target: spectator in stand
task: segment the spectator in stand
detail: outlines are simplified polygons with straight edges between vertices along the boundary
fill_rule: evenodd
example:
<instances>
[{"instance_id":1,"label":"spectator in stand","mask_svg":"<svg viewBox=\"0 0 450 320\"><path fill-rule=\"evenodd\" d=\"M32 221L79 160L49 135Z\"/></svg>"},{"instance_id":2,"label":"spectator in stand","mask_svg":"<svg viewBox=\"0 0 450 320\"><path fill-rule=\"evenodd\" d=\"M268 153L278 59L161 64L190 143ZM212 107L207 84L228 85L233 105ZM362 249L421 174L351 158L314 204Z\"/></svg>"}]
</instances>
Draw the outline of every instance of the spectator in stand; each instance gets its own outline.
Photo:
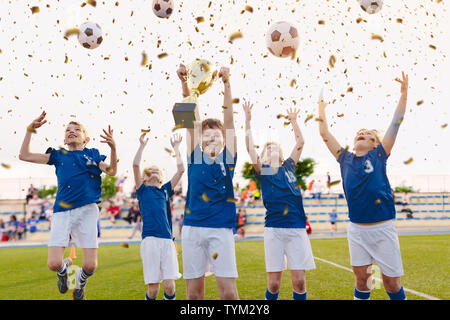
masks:
<instances>
[{"instance_id":1,"label":"spectator in stand","mask_svg":"<svg viewBox=\"0 0 450 320\"><path fill-rule=\"evenodd\" d=\"M409 204L410 200L408 192L403 192L401 203L402 207L401 213L406 213L407 220L413 218L413 211L409 208Z\"/></svg>"},{"instance_id":2,"label":"spectator in stand","mask_svg":"<svg viewBox=\"0 0 450 320\"><path fill-rule=\"evenodd\" d=\"M19 221L17 221L17 219L15 215L11 215L10 218L10 220L8 226L7 233L8 239L13 239L15 240L16 238L19 225Z\"/></svg>"},{"instance_id":3,"label":"spectator in stand","mask_svg":"<svg viewBox=\"0 0 450 320\"><path fill-rule=\"evenodd\" d=\"M246 209L240 207L239 212L237 215L237 221L235 229L236 229L237 234L239 234L243 239L245 236L245 232L244 228L246 221Z\"/></svg>"},{"instance_id":4,"label":"spectator in stand","mask_svg":"<svg viewBox=\"0 0 450 320\"><path fill-rule=\"evenodd\" d=\"M312 231L312 229L310 225L308 220L308 216L306 216L306 222L305 226L306 232L308 235L311 235Z\"/></svg>"},{"instance_id":5,"label":"spectator in stand","mask_svg":"<svg viewBox=\"0 0 450 320\"><path fill-rule=\"evenodd\" d=\"M30 184L30 186L28 190L28 192L26 196L26 203L27 205L29 201L33 196L34 194L38 194L38 190L34 188L33 184Z\"/></svg>"},{"instance_id":6,"label":"spectator in stand","mask_svg":"<svg viewBox=\"0 0 450 320\"><path fill-rule=\"evenodd\" d=\"M246 187L242 192L241 194L242 204L244 207L248 206L249 201L248 190Z\"/></svg>"},{"instance_id":7,"label":"spectator in stand","mask_svg":"<svg viewBox=\"0 0 450 320\"><path fill-rule=\"evenodd\" d=\"M138 206L137 205L133 205L130 209L129 212L129 216L131 219L131 223L133 227L133 229L131 235L127 238L132 239L137 231L140 231L138 232L142 233L142 218L141 213Z\"/></svg>"},{"instance_id":8,"label":"spectator in stand","mask_svg":"<svg viewBox=\"0 0 450 320\"><path fill-rule=\"evenodd\" d=\"M116 204L117 203L113 200L109 200L110 205L107 210L109 214L110 220L114 225L117 218L120 218L120 206Z\"/></svg>"},{"instance_id":9,"label":"spectator in stand","mask_svg":"<svg viewBox=\"0 0 450 320\"><path fill-rule=\"evenodd\" d=\"M239 202L241 198L241 193L239 187L239 185L236 185L234 188L234 200L235 198L236 202Z\"/></svg>"},{"instance_id":10,"label":"spectator in stand","mask_svg":"<svg viewBox=\"0 0 450 320\"><path fill-rule=\"evenodd\" d=\"M124 192L122 187L120 186L119 186L114 198L115 204L117 205L121 208L124 206L126 198L126 194Z\"/></svg>"},{"instance_id":11,"label":"spectator in stand","mask_svg":"<svg viewBox=\"0 0 450 320\"><path fill-rule=\"evenodd\" d=\"M33 193L31 200L30 198L27 205L27 217L29 218L34 214L36 214L40 216L42 212L42 201L39 197L37 193Z\"/></svg>"},{"instance_id":12,"label":"spectator in stand","mask_svg":"<svg viewBox=\"0 0 450 320\"><path fill-rule=\"evenodd\" d=\"M335 208L334 209L333 207L332 212L329 213L329 221L331 225L331 231L337 231L337 226L336 221L337 223L337 217L338 215Z\"/></svg>"},{"instance_id":13,"label":"spectator in stand","mask_svg":"<svg viewBox=\"0 0 450 320\"><path fill-rule=\"evenodd\" d=\"M314 183L312 188L313 198L317 199L317 204L321 205L321 195L323 191L323 183L322 185L320 178L318 181Z\"/></svg>"},{"instance_id":14,"label":"spectator in stand","mask_svg":"<svg viewBox=\"0 0 450 320\"><path fill-rule=\"evenodd\" d=\"M33 233L37 231L37 226L38 220L35 215L31 215L33 216L28 220L28 222L30 233Z\"/></svg>"},{"instance_id":15,"label":"spectator in stand","mask_svg":"<svg viewBox=\"0 0 450 320\"><path fill-rule=\"evenodd\" d=\"M21 218L19 224L17 228L17 232L18 240L25 239L27 230L27 226L25 218Z\"/></svg>"},{"instance_id":16,"label":"spectator in stand","mask_svg":"<svg viewBox=\"0 0 450 320\"><path fill-rule=\"evenodd\" d=\"M47 196L42 203L41 206L42 207L41 212L40 218L43 219L49 220L48 218L49 214L51 217L50 210L53 212L53 204L50 200L50 196Z\"/></svg>"},{"instance_id":17,"label":"spectator in stand","mask_svg":"<svg viewBox=\"0 0 450 320\"><path fill-rule=\"evenodd\" d=\"M6 224L4 223L3 219L0 218L0 237L2 242L7 241L8 241L7 230Z\"/></svg>"},{"instance_id":18,"label":"spectator in stand","mask_svg":"<svg viewBox=\"0 0 450 320\"><path fill-rule=\"evenodd\" d=\"M327 185L328 193L330 193L331 183L331 177L328 171L327 173Z\"/></svg>"}]
</instances>

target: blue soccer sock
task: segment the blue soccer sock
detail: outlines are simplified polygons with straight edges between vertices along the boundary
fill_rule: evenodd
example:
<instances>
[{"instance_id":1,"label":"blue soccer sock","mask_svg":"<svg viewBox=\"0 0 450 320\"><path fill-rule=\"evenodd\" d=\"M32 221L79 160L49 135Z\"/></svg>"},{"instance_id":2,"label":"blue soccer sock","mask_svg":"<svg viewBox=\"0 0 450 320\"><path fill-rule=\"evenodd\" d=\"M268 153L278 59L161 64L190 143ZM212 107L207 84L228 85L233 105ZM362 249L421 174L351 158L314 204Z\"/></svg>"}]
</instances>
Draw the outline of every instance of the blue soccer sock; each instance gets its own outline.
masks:
<instances>
[{"instance_id":1,"label":"blue soccer sock","mask_svg":"<svg viewBox=\"0 0 450 320\"><path fill-rule=\"evenodd\" d=\"M145 300L149 301L153 301L156 300L156 296L155 298L151 298L149 297L147 291L145 295Z\"/></svg>"},{"instance_id":2,"label":"blue soccer sock","mask_svg":"<svg viewBox=\"0 0 450 320\"><path fill-rule=\"evenodd\" d=\"M164 300L175 300L176 295L176 291L175 290L172 296L168 296L164 291Z\"/></svg>"},{"instance_id":3,"label":"blue soccer sock","mask_svg":"<svg viewBox=\"0 0 450 320\"><path fill-rule=\"evenodd\" d=\"M370 296L371 292L370 290L368 291L359 291L359 290L355 288L354 291L354 300L370 300Z\"/></svg>"},{"instance_id":4,"label":"blue soccer sock","mask_svg":"<svg viewBox=\"0 0 450 320\"><path fill-rule=\"evenodd\" d=\"M406 295L405 296L403 285L400 290L396 293L390 293L386 291L391 301L392 300L407 300Z\"/></svg>"},{"instance_id":5,"label":"blue soccer sock","mask_svg":"<svg viewBox=\"0 0 450 320\"><path fill-rule=\"evenodd\" d=\"M271 293L268 288L267 290L266 288L265 299L268 300L278 300L279 292L275 293Z\"/></svg>"},{"instance_id":6,"label":"blue soccer sock","mask_svg":"<svg viewBox=\"0 0 450 320\"><path fill-rule=\"evenodd\" d=\"M86 285L87 281L88 278L93 275L95 271L91 273L87 273L82 267L80 274L78 281L79 281L80 288L82 288Z\"/></svg>"},{"instance_id":7,"label":"blue soccer sock","mask_svg":"<svg viewBox=\"0 0 450 320\"><path fill-rule=\"evenodd\" d=\"M302 293L297 293L294 289L293 291L293 300L307 300L307 294L306 290Z\"/></svg>"},{"instance_id":8,"label":"blue soccer sock","mask_svg":"<svg viewBox=\"0 0 450 320\"><path fill-rule=\"evenodd\" d=\"M65 262L63 261L61 268L57 271L57 274L60 276L64 276L67 272L67 266Z\"/></svg>"}]
</instances>

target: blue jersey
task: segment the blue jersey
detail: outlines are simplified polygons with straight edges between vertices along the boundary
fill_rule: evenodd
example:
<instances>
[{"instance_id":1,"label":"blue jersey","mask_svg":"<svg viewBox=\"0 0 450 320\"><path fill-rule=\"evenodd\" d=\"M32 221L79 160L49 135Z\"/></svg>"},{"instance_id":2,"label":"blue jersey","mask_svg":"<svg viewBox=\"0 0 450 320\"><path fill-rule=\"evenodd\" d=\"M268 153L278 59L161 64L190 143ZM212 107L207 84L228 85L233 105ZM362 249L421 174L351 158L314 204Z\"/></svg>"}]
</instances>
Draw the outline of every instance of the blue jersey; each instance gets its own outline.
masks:
<instances>
[{"instance_id":1,"label":"blue jersey","mask_svg":"<svg viewBox=\"0 0 450 320\"><path fill-rule=\"evenodd\" d=\"M94 148L90 149L86 148L82 150L68 151L63 149L59 150L49 148L46 153L50 153L48 164L55 165L58 184L58 188L54 208L54 213L75 209L91 203L98 203L101 195L101 171L99 167L99 163L107 158L100 154L98 150Z\"/></svg>"},{"instance_id":2,"label":"blue jersey","mask_svg":"<svg viewBox=\"0 0 450 320\"><path fill-rule=\"evenodd\" d=\"M256 175L261 187L263 203L266 209L265 224L266 227L284 228L305 228L306 222L306 218L303 206L302 197L298 181L295 175L295 162L289 157L278 170L267 165L262 165L261 172Z\"/></svg>"},{"instance_id":3,"label":"blue jersey","mask_svg":"<svg viewBox=\"0 0 450 320\"><path fill-rule=\"evenodd\" d=\"M139 203L140 211L142 216L143 224L142 239L149 236L168 239L172 239L172 217L170 203L170 197L174 194L170 180L160 188L153 186L146 186L143 183L137 191L137 195Z\"/></svg>"},{"instance_id":4,"label":"blue jersey","mask_svg":"<svg viewBox=\"0 0 450 320\"><path fill-rule=\"evenodd\" d=\"M350 221L356 223L370 223L393 219L395 218L395 206L386 172L386 163L388 156L381 144L375 149L370 151L365 155L359 157L343 148L342 147L337 161L340 163L344 191L348 204Z\"/></svg>"},{"instance_id":5,"label":"blue jersey","mask_svg":"<svg viewBox=\"0 0 450 320\"><path fill-rule=\"evenodd\" d=\"M188 188L186 200L186 207L184 217L184 225L201 227L220 228L233 228L236 221L236 207L234 201L233 178L237 156L233 157L226 147L223 150L215 159L209 158L206 154L202 152L198 144L188 160Z\"/></svg>"}]
</instances>

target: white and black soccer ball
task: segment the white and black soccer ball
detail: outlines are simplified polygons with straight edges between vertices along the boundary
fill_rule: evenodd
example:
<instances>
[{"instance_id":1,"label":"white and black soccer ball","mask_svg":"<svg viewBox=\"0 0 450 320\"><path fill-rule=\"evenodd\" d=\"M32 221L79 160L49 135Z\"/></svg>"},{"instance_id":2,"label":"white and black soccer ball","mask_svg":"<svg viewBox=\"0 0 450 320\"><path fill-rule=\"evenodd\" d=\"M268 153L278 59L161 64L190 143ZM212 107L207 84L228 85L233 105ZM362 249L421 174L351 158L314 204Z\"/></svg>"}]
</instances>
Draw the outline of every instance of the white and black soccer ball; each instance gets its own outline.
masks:
<instances>
[{"instance_id":1,"label":"white and black soccer ball","mask_svg":"<svg viewBox=\"0 0 450 320\"><path fill-rule=\"evenodd\" d=\"M382 7L383 3L383 0L359 0L360 5L363 10L370 14L374 14L380 11Z\"/></svg>"},{"instance_id":2,"label":"white and black soccer ball","mask_svg":"<svg viewBox=\"0 0 450 320\"><path fill-rule=\"evenodd\" d=\"M277 57L291 57L297 50L299 45L299 41L298 32L295 26L288 22L281 21L271 25L266 35L266 44L268 49L271 53Z\"/></svg>"},{"instance_id":3,"label":"white and black soccer ball","mask_svg":"<svg viewBox=\"0 0 450 320\"><path fill-rule=\"evenodd\" d=\"M152 4L153 11L156 16L160 18L169 18L170 16L173 12L174 8L174 4L173 0L153 0L153 6Z\"/></svg>"},{"instance_id":4,"label":"white and black soccer ball","mask_svg":"<svg viewBox=\"0 0 450 320\"><path fill-rule=\"evenodd\" d=\"M81 45L86 48L89 49L94 49L98 47L102 42L103 41L102 34L102 30L100 26L96 23L88 21L82 24L79 29L78 39Z\"/></svg>"}]
</instances>

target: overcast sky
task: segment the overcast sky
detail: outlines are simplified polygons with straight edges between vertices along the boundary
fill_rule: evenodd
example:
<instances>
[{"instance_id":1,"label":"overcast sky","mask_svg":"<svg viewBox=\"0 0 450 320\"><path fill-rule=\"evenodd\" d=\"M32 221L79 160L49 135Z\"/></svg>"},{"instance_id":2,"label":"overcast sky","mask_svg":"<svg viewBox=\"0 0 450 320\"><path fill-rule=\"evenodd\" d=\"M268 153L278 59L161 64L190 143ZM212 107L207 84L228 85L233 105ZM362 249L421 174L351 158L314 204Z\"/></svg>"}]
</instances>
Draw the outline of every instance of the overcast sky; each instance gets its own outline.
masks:
<instances>
[{"instance_id":1,"label":"overcast sky","mask_svg":"<svg viewBox=\"0 0 450 320\"><path fill-rule=\"evenodd\" d=\"M450 80L448 3L444 1L385 1L381 12L373 15L363 13L356 0L340 1L303 0L299 1L211 1L207 0L175 1L175 10L170 19L159 19L153 14L150 1L97 1L97 6L81 5L84 1L0 1L0 102L0 163L11 165L10 170L0 166L0 178L54 177L54 167L25 163L17 159L26 126L45 109L48 121L32 138L31 151L44 153L48 146L58 147L63 145L63 128L71 119L84 123L92 140L88 145L109 156L108 146L98 142L101 129L110 125L114 128L119 160L118 175L130 175L141 129L151 128L150 141L143 156L147 164L158 164L169 179L176 169L175 160L166 152L174 123L171 111L174 103L182 100L180 83L175 73L179 63L188 64L196 58L208 59L219 69L221 65L230 67L232 93L241 103L234 105L238 142L238 171L248 159L245 147L242 102L250 99L254 104L252 122L256 144L262 145L268 140L280 141L286 157L295 143L290 126L285 127L277 115L294 106L301 109L299 123L306 142L302 157L313 157L318 163L315 173L339 175L339 167L319 136L317 123L314 119L304 122L308 115L317 113L317 97L323 86L326 101L333 102L326 109L332 132L343 146L352 145L355 132L361 128L376 128L384 132L388 127L400 96L400 84L394 81L404 71L409 75L410 83L407 111L388 163L388 174L450 174L449 127L441 128L449 122ZM266 49L265 36L270 24L280 20L289 21L297 27L300 40L297 56L299 60L275 58ZM87 20L99 23L104 33L102 46L94 50L85 49L78 42L76 36L64 39L66 29L78 26ZM219 81L198 100L202 117L222 118L223 84ZM229 35L241 30L243 37L229 44ZM148 66L141 66L143 51L148 55ZM337 59L334 68L330 68L328 61L332 54ZM32 6L39 6L41 12L32 14ZM381 36L383 41L372 39L372 33ZM204 22L197 23L195 17L204 16ZM160 53L168 53L167 58L157 59ZM253 13L244 10L247 4L253 8ZM412 164L403 164L412 157ZM177 130L184 136L184 130Z\"/></svg>"}]
</instances>

